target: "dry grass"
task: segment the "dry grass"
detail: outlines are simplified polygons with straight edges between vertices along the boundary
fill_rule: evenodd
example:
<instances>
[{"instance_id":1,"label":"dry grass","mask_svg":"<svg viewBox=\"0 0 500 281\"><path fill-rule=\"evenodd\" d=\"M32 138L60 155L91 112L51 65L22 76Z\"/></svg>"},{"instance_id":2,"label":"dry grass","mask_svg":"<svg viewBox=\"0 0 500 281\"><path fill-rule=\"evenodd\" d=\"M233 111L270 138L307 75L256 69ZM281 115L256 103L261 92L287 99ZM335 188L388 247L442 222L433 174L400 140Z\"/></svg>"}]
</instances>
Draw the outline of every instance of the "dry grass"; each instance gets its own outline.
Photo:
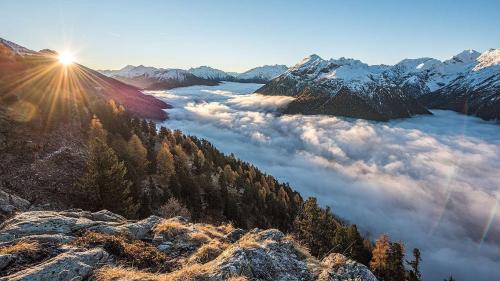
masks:
<instances>
[{"instance_id":1,"label":"dry grass","mask_svg":"<svg viewBox=\"0 0 500 281\"><path fill-rule=\"evenodd\" d=\"M209 236L208 237L205 233L199 232L193 232L188 235L188 240L198 245L204 244L210 241L211 240Z\"/></svg>"},{"instance_id":2,"label":"dry grass","mask_svg":"<svg viewBox=\"0 0 500 281\"><path fill-rule=\"evenodd\" d=\"M188 260L189 264L198 263L199 263L203 264L213 260L219 256L229 245L229 244L221 242L217 240L213 240L209 243L204 245L197 249L197 250Z\"/></svg>"},{"instance_id":3,"label":"dry grass","mask_svg":"<svg viewBox=\"0 0 500 281\"><path fill-rule=\"evenodd\" d=\"M160 251L155 247L139 240L130 240L125 236L104 234L93 232L85 232L82 236L73 241L72 244L78 246L88 248L93 248L97 246L103 247L107 252L117 257L121 263L139 268L165 272L171 269L172 265L167 255Z\"/></svg>"},{"instance_id":4,"label":"dry grass","mask_svg":"<svg viewBox=\"0 0 500 281\"><path fill-rule=\"evenodd\" d=\"M232 277L227 280L229 281L248 281L248 278L244 276L238 276L236 277Z\"/></svg>"},{"instance_id":5,"label":"dry grass","mask_svg":"<svg viewBox=\"0 0 500 281\"><path fill-rule=\"evenodd\" d=\"M0 255L11 254L16 254L21 253L26 254L38 252L40 250L40 246L38 242L34 241L21 241L11 245L3 247L0 247Z\"/></svg>"},{"instance_id":6,"label":"dry grass","mask_svg":"<svg viewBox=\"0 0 500 281\"><path fill-rule=\"evenodd\" d=\"M153 229L156 234L160 234L167 238L171 239L178 235L181 235L186 233L190 231L188 227L187 227L182 223L177 221L169 220L165 220L160 223Z\"/></svg>"},{"instance_id":7,"label":"dry grass","mask_svg":"<svg viewBox=\"0 0 500 281\"><path fill-rule=\"evenodd\" d=\"M132 281L130 280L153 281L167 281L167 280L164 274L154 274L137 270L132 268L117 267L105 266L95 271L94 275L97 281L108 281L127 280Z\"/></svg>"},{"instance_id":8,"label":"dry grass","mask_svg":"<svg viewBox=\"0 0 500 281\"><path fill-rule=\"evenodd\" d=\"M169 274L155 274L147 272L137 270L133 268L116 267L106 266L99 269L94 273L96 280L101 281L113 281L122 280L133 281L131 280L142 281L190 281L202 279L206 274L207 270L201 264L195 264L179 270Z\"/></svg>"}]
</instances>

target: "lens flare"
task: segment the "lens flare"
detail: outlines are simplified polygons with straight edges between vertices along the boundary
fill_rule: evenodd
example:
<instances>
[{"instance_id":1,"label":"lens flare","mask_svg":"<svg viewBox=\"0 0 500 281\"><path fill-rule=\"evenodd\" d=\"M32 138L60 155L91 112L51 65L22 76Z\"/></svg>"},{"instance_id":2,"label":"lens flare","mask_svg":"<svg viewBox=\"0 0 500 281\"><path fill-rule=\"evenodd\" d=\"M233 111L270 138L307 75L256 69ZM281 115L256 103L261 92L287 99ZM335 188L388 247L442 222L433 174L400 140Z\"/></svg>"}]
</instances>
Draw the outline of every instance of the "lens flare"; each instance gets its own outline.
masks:
<instances>
[{"instance_id":1,"label":"lens flare","mask_svg":"<svg viewBox=\"0 0 500 281\"><path fill-rule=\"evenodd\" d=\"M66 65L64 66L71 65L74 61L74 57L71 53L67 52L63 52L59 54L58 59L61 64Z\"/></svg>"}]
</instances>

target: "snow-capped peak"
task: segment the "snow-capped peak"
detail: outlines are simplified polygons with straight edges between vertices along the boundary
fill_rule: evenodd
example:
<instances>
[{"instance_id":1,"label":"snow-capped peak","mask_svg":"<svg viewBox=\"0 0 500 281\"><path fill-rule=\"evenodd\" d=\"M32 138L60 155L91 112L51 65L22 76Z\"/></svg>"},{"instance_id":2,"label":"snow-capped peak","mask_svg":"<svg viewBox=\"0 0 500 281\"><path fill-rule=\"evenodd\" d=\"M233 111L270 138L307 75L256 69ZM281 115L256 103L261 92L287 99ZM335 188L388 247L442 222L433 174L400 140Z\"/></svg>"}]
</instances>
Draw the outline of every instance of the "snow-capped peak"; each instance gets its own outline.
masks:
<instances>
[{"instance_id":1,"label":"snow-capped peak","mask_svg":"<svg viewBox=\"0 0 500 281\"><path fill-rule=\"evenodd\" d=\"M215 80L225 80L232 77L234 78L233 76L221 70L217 69L207 66L199 66L201 67L191 68L188 71L188 72L198 77L206 79Z\"/></svg>"},{"instance_id":2,"label":"snow-capped peak","mask_svg":"<svg viewBox=\"0 0 500 281\"><path fill-rule=\"evenodd\" d=\"M478 71L485 68L493 66L500 65L500 48L496 48L498 49L490 49L479 56L477 59L478 64L474 67L473 71Z\"/></svg>"},{"instance_id":3,"label":"snow-capped peak","mask_svg":"<svg viewBox=\"0 0 500 281\"><path fill-rule=\"evenodd\" d=\"M284 73L289 68L285 65L265 65L263 66L257 67L240 74L236 77L237 79L246 80L255 80L268 81Z\"/></svg>"},{"instance_id":4,"label":"snow-capped peak","mask_svg":"<svg viewBox=\"0 0 500 281\"><path fill-rule=\"evenodd\" d=\"M465 64L473 62L482 54L472 49L468 49L470 50L465 50L458 54L454 56L450 59L444 62L447 63L463 63Z\"/></svg>"}]
</instances>

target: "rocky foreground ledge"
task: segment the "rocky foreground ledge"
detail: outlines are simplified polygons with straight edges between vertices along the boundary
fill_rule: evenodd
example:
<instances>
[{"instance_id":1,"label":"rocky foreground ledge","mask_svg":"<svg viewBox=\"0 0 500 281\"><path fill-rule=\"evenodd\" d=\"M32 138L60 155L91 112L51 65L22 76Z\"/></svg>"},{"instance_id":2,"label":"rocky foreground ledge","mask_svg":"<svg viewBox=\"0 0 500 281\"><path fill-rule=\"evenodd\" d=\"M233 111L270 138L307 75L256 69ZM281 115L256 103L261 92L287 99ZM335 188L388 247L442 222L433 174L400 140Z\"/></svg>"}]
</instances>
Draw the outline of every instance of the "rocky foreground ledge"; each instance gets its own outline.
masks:
<instances>
[{"instance_id":1,"label":"rocky foreground ledge","mask_svg":"<svg viewBox=\"0 0 500 281\"><path fill-rule=\"evenodd\" d=\"M292 238L275 229L267 230L256 229L246 232L228 225L215 226L207 224L191 223L180 217L165 219L155 216L139 221L129 221L121 216L105 210L93 213L80 210L70 210L61 212L37 211L20 213L0 225L0 280L197 280L337 280L376 281L375 277L366 266L357 263L339 254L331 254L321 261L314 258Z\"/></svg>"}]
</instances>

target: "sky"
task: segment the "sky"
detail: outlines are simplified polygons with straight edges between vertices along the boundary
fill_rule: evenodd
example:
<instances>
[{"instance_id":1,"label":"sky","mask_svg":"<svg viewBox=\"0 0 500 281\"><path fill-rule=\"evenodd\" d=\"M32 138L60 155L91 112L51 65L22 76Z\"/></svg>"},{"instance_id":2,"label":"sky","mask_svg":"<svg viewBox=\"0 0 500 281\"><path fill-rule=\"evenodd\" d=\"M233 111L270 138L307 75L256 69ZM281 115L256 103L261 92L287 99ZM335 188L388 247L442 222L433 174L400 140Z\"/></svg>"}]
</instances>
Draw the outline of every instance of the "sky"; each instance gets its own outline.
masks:
<instances>
[{"instance_id":1,"label":"sky","mask_svg":"<svg viewBox=\"0 0 500 281\"><path fill-rule=\"evenodd\" d=\"M78 62L95 69L118 69L128 64L175 68L185 68L207 65L227 71L244 71L263 64L280 64L293 65L305 57L314 53L326 58L352 57L370 64L393 64L404 58L427 57L446 59L466 49L484 50L500 47L500 18L497 13L500 9L500 1L460 1L456 0L422 1L310 1L280 0L229 1L221 0L206 1L190 0L153 1L95 0L8 1L0 0L0 37L35 50L47 48L74 52Z\"/></svg>"}]
</instances>

